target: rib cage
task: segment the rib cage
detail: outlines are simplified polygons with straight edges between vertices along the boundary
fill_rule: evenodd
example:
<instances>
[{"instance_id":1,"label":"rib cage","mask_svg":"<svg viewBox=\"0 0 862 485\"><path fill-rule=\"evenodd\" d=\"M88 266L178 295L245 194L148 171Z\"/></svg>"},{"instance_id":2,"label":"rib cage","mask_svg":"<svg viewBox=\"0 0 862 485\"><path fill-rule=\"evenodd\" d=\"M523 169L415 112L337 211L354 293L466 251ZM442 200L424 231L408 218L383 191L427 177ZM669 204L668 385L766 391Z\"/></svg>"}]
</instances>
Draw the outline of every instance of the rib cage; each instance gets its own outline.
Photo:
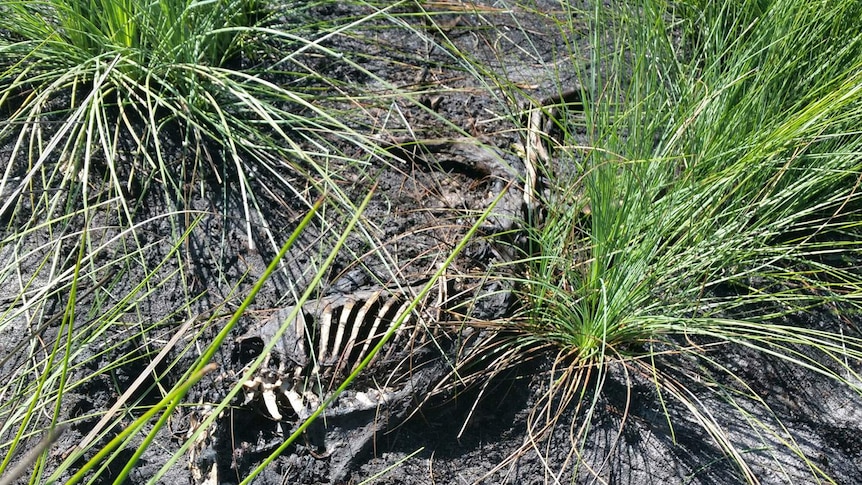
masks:
<instances>
[{"instance_id":1,"label":"rib cage","mask_svg":"<svg viewBox=\"0 0 862 485\"><path fill-rule=\"evenodd\" d=\"M354 295L338 298L336 302L321 301L313 307L314 311L304 315L304 325L297 325L297 330L305 333L301 343L316 348L316 353L308 354L308 358L313 362L312 374L336 379L355 370L373 348L399 319L409 305L409 301L403 293L378 290L366 295ZM409 320L415 316L409 316L398 329L394 339L399 341L406 328L416 323Z\"/></svg>"},{"instance_id":2,"label":"rib cage","mask_svg":"<svg viewBox=\"0 0 862 485\"><path fill-rule=\"evenodd\" d=\"M306 302L275 349L285 354L281 366L293 364L297 387L307 390L312 386L325 393L355 370L407 310L421 286L393 289L366 290L347 295L334 295ZM441 281L441 285L425 297L425 303L418 305L396 330L392 338L372 360L371 367L382 361L388 363L410 357L411 349L426 343L430 323L439 320L446 298L445 283ZM282 325L293 307L281 311L270 320L271 325Z\"/></svg>"},{"instance_id":3,"label":"rib cage","mask_svg":"<svg viewBox=\"0 0 862 485\"><path fill-rule=\"evenodd\" d=\"M399 420L405 417L416 397L426 394L448 370L448 359L439 358L439 351L448 352L451 332L435 331L447 313L457 310L452 303L463 296L450 291L444 279L406 314L424 285L400 288L359 291L348 295L333 295L306 302L297 312L295 307L284 308L265 320L261 326L239 338L235 358L250 364L258 358L268 342L272 344L272 349L250 379L243 382L243 406L248 406L269 419L297 428L325 403L325 419L314 423L306 432L307 445L313 447L320 456L328 456L332 450L341 449L354 454L392 419ZM367 358L389 331L394 332L391 339L374 355L365 371L343 392L333 398L335 388ZM360 430L358 441L345 440L345 430ZM403 317L403 322L395 329L394 324ZM278 433L288 432L279 424Z\"/></svg>"}]
</instances>

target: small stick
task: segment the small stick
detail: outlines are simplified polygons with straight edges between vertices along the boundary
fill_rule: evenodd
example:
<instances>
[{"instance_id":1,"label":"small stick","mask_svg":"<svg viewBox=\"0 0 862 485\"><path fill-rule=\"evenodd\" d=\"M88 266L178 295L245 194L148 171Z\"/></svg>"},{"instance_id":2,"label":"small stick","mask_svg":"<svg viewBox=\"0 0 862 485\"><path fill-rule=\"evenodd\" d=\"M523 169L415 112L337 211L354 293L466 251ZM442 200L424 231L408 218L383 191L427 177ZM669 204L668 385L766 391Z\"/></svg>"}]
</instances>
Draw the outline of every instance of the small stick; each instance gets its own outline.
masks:
<instances>
[{"instance_id":1,"label":"small stick","mask_svg":"<svg viewBox=\"0 0 862 485\"><path fill-rule=\"evenodd\" d=\"M188 319L172 337L157 355L110 409L104 415L97 425L93 427L89 434L82 439L69 453L77 451L83 451L108 423L113 417L116 412L130 399L132 395L141 385L147 377L175 346L179 340L186 332L191 325L198 320L198 316Z\"/></svg>"},{"instance_id":2,"label":"small stick","mask_svg":"<svg viewBox=\"0 0 862 485\"><path fill-rule=\"evenodd\" d=\"M11 485L33 465L41 454L47 450L65 431L68 426L62 425L50 430L35 447L25 454L17 464L9 471L0 477L0 485Z\"/></svg>"}]
</instances>

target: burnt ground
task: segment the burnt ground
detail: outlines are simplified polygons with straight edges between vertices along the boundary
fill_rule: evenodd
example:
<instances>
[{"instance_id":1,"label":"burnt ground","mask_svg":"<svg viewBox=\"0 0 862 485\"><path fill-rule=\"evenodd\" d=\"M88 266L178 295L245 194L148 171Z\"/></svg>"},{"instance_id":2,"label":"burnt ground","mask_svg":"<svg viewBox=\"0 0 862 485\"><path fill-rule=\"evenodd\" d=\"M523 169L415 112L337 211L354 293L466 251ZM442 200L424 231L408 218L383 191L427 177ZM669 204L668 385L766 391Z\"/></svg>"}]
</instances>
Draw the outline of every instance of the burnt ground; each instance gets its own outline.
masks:
<instances>
[{"instance_id":1,"label":"burnt ground","mask_svg":"<svg viewBox=\"0 0 862 485\"><path fill-rule=\"evenodd\" d=\"M577 79L590 71L584 60L591 50L581 21L566 18L556 2L535 2L528 8L440 2L428 4L433 22L408 7L390 13L405 15L390 19L383 15L326 42L362 69L310 56L302 61L339 81L340 89L366 100L354 113L356 127L386 142L430 140L357 165L331 166L333 177L352 201L360 200L376 182L376 192L365 214L366 231L387 250L387 261L374 252L368 238L351 236L314 298L398 285L413 285L432 274L490 201L511 184L492 218L451 267L451 278L468 280L506 261L506 248L495 237L517 243L511 222L522 216L523 163L512 147L523 140L515 125L526 102L545 99L577 87ZM683 404L658 395L651 376L638 373L636 366L608 365L606 376L588 381L585 401L595 406L588 421L572 406L561 406L554 426L540 436L527 430L544 421L531 414L545 401L549 382L560 376L549 355L539 354L477 387L430 393L448 369L442 357L425 348L409 383L413 391L367 412L333 413L268 465L253 483L526 483L740 483L745 479ZM149 321L152 341L124 340L126 333L116 328L101 341L121 343L80 350L77 377L111 366L112 370L71 389L64 399L69 428L56 445L55 460L81 440L105 410L144 369L148 360L190 314L213 318L196 325L169 359L175 366L156 369L168 383L177 380L200 347L205 347L251 287L318 194L287 167L281 175L306 191L291 192L271 183L273 174L258 174L256 181L267 221L254 221L255 249L249 249L239 191L210 182L188 187L188 208L201 215L180 255L172 253L164 235L172 232L171 219L155 217L172 208L157 194L141 195L138 243L147 248L144 267L95 267L90 288L82 288L82 310L95 305L103 286L118 294L128 293L150 267L154 283L120 319L127 322ZM745 390L716 367L674 356L660 363L668 378L686 384L744 453L761 483L810 483L811 468L821 468L839 483L862 483L862 399L838 384L744 348L727 345L712 353L752 387ZM302 291L347 221L336 203L327 205L326 223L315 222L266 285L215 359L220 369L194 387L172 421L143 456L129 483L145 483L173 454L210 408L235 385L244 365L256 355L269 334L262 329ZM159 483L236 483L276 449L300 419L282 402L283 423L268 416L259 399L238 397L192 450ZM480 284L470 287L479 294L502 292L474 308L473 319L505 317L510 302L503 289ZM367 9L324 5L303 14L314 18L352 20ZM825 314L789 323L855 332L846 320ZM809 463L779 445L788 435L810 459ZM117 236L108 214L97 237L105 241ZM185 270L186 279L157 263L177 259ZM747 426L746 416L774 424L778 432ZM374 370L350 390L357 393L376 383ZM591 429L579 446L573 446L572 434L585 424ZM441 346L450 358L462 349L455 338ZM152 386L142 395L144 404L158 400L158 389ZM18 343L16 335L4 335L4 355ZM3 374L21 364L12 358L3 363ZM762 397L775 415L764 412L753 395ZM395 88L413 93L408 97L390 97ZM47 324L43 336L48 341L57 328ZM699 382L696 376L713 375L715 382ZM106 246L102 259L120 250ZM365 155L345 143L344 152ZM55 312L61 312L63 301L58 294ZM453 55L454 47L474 58ZM335 406L351 407L347 397ZM116 464L132 455L124 450Z\"/></svg>"}]
</instances>

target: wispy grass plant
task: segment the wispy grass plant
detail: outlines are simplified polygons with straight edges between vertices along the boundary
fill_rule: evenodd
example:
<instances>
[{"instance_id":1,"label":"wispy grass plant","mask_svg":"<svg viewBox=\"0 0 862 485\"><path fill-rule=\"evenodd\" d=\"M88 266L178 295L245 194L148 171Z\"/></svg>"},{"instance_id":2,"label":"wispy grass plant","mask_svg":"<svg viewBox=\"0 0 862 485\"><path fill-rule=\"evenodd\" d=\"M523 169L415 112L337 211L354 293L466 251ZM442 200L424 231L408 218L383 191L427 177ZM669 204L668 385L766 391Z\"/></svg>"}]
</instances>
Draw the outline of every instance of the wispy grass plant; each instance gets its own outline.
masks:
<instances>
[{"instance_id":1,"label":"wispy grass plant","mask_svg":"<svg viewBox=\"0 0 862 485\"><path fill-rule=\"evenodd\" d=\"M201 370L224 341L225 333L200 356L199 336L212 333L224 302L194 284L201 220L217 218L223 231L206 233L204 254L217 257L232 224L242 228L245 248L272 255L283 270L281 247L290 247L309 220L298 227L287 246L281 240L285 227L273 227L269 216L292 217L288 231L305 211L312 211L323 232L339 243L309 255L304 275L320 279L327 267L316 266L349 237L367 238L370 248L381 246L364 227L355 234L337 221L360 221L362 210L345 192L334 167L356 167L378 152L368 133L359 134L324 98L337 91L341 105L349 95L335 80L315 70L314 62L340 62L362 71L360 67L325 46L327 39L371 20L381 11L368 10L368 15L326 22L306 15L312 6L241 0L73 1L4 1L0 7L0 216L5 230L0 240L2 296L0 329L14 352L2 360L0 476L42 435L68 418L70 397L95 381L121 390L112 379L118 369L142 369L138 392L122 395L115 410L85 409L75 419L107 418L73 450L65 446L59 467L49 466L44 452L28 470L33 481L58 480L89 459L75 478L96 481L111 473L126 474L152 441L197 375L179 363ZM221 274L208 284L231 290L221 298L250 302L238 289L245 283ZM155 295L174 292L176 308L153 310ZM354 171L350 179L363 184L362 170ZM112 360L111 366L97 367L100 360ZM313 203L322 196L327 202L321 207ZM218 268L224 261L203 261ZM128 467L116 464L131 457ZM314 293L314 286L296 292Z\"/></svg>"},{"instance_id":2,"label":"wispy grass plant","mask_svg":"<svg viewBox=\"0 0 862 485\"><path fill-rule=\"evenodd\" d=\"M590 26L593 40L590 50L573 52L573 58L590 59L591 70L582 70L584 109L562 123L566 136L546 172L550 185L544 220L530 229L531 253L517 263L526 267L525 279L519 280L522 310L505 328L516 331L514 359L541 348L554 352L556 374L531 421L532 447L545 454L544 441L567 409L575 408L579 416L571 431L572 450L563 471L548 464L548 481L586 474L602 480L607 462L588 463L584 455L604 384L611 374L627 383L651 381L673 437L675 409L683 408L736 467L738 480L757 484L762 474L746 454L747 446L727 429L713 398L729 404L753 432L769 435L758 446L780 446L799 459L810 481L833 480L799 445L759 393L767 392L732 371L733 363L721 359L737 346L753 350L765 359L779 359L862 393L862 339L840 320L815 328L801 324L798 316L817 311L818 315L857 311L861 286L857 262L860 245L859 203L862 103L862 38L856 24L862 9L860 2L664 2L644 1L592 8ZM697 367L678 372L679 357Z\"/></svg>"},{"instance_id":3,"label":"wispy grass plant","mask_svg":"<svg viewBox=\"0 0 862 485\"><path fill-rule=\"evenodd\" d=\"M270 179L285 186L284 190L304 198L308 207L314 199L304 183L286 183L296 175L321 189L331 175L325 159L343 157L341 140L368 152L375 150L367 135L348 127L333 109L321 109L321 90L338 83L315 71L304 56L310 54L350 64L340 54L325 48L323 39L368 20L355 18L326 25L307 19L305 9L248 0L212 1L161 0L154 2L131 0L115 2L40 1L10 1L0 6L0 106L5 118L0 138L11 150L4 152L5 169L0 183L0 212L9 223L30 224L92 205L97 200L115 199L119 216L130 226L149 189L158 188L169 207L185 210L194 188L219 187L237 193L245 215L244 229L250 248L262 240L275 251L278 247L267 222L259 189L252 188L253 180ZM300 87L313 77L320 85L306 92ZM317 35L303 29L314 22Z\"/></svg>"}]
</instances>

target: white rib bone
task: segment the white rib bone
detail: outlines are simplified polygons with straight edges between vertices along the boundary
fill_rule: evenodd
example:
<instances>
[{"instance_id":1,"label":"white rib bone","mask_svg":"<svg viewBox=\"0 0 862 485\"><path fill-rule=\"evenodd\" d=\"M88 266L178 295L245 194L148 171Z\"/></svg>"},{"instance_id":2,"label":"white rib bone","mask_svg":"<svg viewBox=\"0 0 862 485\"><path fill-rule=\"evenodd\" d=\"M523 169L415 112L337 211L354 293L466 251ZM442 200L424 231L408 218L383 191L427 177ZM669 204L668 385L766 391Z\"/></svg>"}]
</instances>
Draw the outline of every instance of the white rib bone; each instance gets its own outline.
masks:
<instances>
[{"instance_id":1,"label":"white rib bone","mask_svg":"<svg viewBox=\"0 0 862 485\"><path fill-rule=\"evenodd\" d=\"M322 364L327 361L327 346L329 339L330 329L332 317L332 304L327 303L323 310L321 315L318 336L319 340L318 345L318 350L317 361Z\"/></svg>"},{"instance_id":2,"label":"white rib bone","mask_svg":"<svg viewBox=\"0 0 862 485\"><path fill-rule=\"evenodd\" d=\"M399 308L397 310L390 325L394 325L405 312L410 304L410 301L405 299L401 299ZM404 332L407 327L408 321L410 317L407 317L397 329L395 335L393 336L393 340L398 339ZM384 353L384 360L388 360L391 356L393 352L397 351L395 346L393 345ZM379 358L377 354L368 365L370 365Z\"/></svg>"},{"instance_id":3,"label":"white rib bone","mask_svg":"<svg viewBox=\"0 0 862 485\"><path fill-rule=\"evenodd\" d=\"M332 355L333 357L340 351L343 339L350 315L352 312L356 302L355 300L351 299L346 302L342 308L335 340L332 349Z\"/></svg>"},{"instance_id":4,"label":"white rib bone","mask_svg":"<svg viewBox=\"0 0 862 485\"><path fill-rule=\"evenodd\" d=\"M350 337L345 346L341 350L341 354L333 376L339 375L343 369L347 364L351 351L356 343L366 315L371 308L382 294L383 290L379 290L372 293L368 299L358 312L356 318L352 321L353 326Z\"/></svg>"},{"instance_id":5,"label":"white rib bone","mask_svg":"<svg viewBox=\"0 0 862 485\"><path fill-rule=\"evenodd\" d=\"M377 330L393 304L400 300L400 296L398 295L390 294L389 298L379 310L368 333L356 363L355 361L351 372L355 371L361 362L365 357L371 345L377 338Z\"/></svg>"}]
</instances>

